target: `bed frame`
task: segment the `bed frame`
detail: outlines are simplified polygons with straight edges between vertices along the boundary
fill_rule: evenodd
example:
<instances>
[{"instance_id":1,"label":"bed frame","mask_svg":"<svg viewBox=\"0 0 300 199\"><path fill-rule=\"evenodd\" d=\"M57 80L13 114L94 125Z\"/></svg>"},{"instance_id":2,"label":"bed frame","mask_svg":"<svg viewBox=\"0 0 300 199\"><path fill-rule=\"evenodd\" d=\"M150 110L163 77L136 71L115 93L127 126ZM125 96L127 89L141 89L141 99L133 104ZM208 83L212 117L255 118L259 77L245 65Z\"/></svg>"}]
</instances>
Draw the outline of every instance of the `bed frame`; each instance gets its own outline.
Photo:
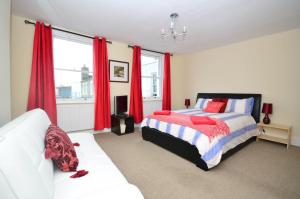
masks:
<instances>
[{"instance_id":1,"label":"bed frame","mask_svg":"<svg viewBox=\"0 0 300 199\"><path fill-rule=\"evenodd\" d=\"M142 127L142 136L144 140L152 142L174 153L190 161L203 170L208 171L207 164L202 160L197 148L185 141L175 137L169 134L165 133L153 128L147 127ZM261 96L261 94L245 94L223 93L198 93L196 98L229 98L240 99L252 97L254 98L254 104L252 114L251 114L257 123L260 121ZM221 161L222 161L255 140L256 137L252 137L243 143L239 144L239 145L223 154Z\"/></svg>"}]
</instances>

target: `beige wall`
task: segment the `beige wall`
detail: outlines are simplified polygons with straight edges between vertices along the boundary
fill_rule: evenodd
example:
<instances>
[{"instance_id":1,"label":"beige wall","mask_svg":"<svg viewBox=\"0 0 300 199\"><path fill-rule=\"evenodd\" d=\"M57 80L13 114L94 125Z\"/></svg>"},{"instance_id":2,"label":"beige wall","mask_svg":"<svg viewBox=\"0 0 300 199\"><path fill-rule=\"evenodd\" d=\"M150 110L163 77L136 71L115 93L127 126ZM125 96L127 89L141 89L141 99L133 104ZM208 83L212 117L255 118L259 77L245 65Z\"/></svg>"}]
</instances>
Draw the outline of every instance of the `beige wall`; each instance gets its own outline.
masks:
<instances>
[{"instance_id":1,"label":"beige wall","mask_svg":"<svg viewBox=\"0 0 300 199\"><path fill-rule=\"evenodd\" d=\"M9 0L1 0L0 3L0 91L1 95L0 102L0 127L9 121L11 116L10 105L10 88L11 90L10 83L10 23L11 1Z\"/></svg>"},{"instance_id":2,"label":"beige wall","mask_svg":"<svg viewBox=\"0 0 300 199\"><path fill-rule=\"evenodd\" d=\"M210 92L261 93L263 96L263 102L269 102L273 103L273 113L270 118L273 122L293 125L292 136L292 143L300 145L300 110L299 106L300 98L300 29L295 30L258 38L218 48L185 55L183 56L184 62L182 66L184 69L184 79L185 83L183 95L194 100L197 92Z\"/></svg>"},{"instance_id":3,"label":"beige wall","mask_svg":"<svg viewBox=\"0 0 300 199\"><path fill-rule=\"evenodd\" d=\"M128 48L128 44L123 43L119 43L114 41L112 45L108 45L108 49L109 59L127 62L129 62L129 83L122 83L112 82L110 83L111 107L111 112L115 111L114 110L114 101L113 97L117 95L128 95L128 106L129 108L130 90L131 77L132 63L132 54L133 50L130 48Z\"/></svg>"},{"instance_id":4,"label":"beige wall","mask_svg":"<svg viewBox=\"0 0 300 199\"><path fill-rule=\"evenodd\" d=\"M174 55L171 59L171 91L172 109L180 109L184 108L184 101L185 97L184 92L185 84L184 79L185 75L185 68L184 57L179 55Z\"/></svg>"},{"instance_id":5,"label":"beige wall","mask_svg":"<svg viewBox=\"0 0 300 199\"><path fill-rule=\"evenodd\" d=\"M12 15L12 25L11 40L12 38L11 47L11 60L12 64L11 68L12 98L11 100L12 104L11 108L12 112L13 119L26 111L26 107L29 85L30 73L31 69L32 49L33 40L34 32L34 26L24 24L24 18L17 16ZM111 88L111 109L113 112L113 96L118 95L126 95L130 96L131 69L132 55L132 49L128 48L128 44L113 41L113 44L108 44L108 49L109 59L112 59L122 61L129 62L129 83L117 83L111 82L110 86ZM176 107L183 103L181 98L182 94L182 85L180 80L181 76L181 57L179 56L175 58L175 62L171 57L172 85L172 97L174 98L173 103Z\"/></svg>"},{"instance_id":6,"label":"beige wall","mask_svg":"<svg viewBox=\"0 0 300 199\"><path fill-rule=\"evenodd\" d=\"M27 99L28 95L30 74L31 68L32 50L34 30L33 26L23 24L25 19L18 17L12 15L11 22L11 105L12 119L18 116L26 111Z\"/></svg>"}]
</instances>

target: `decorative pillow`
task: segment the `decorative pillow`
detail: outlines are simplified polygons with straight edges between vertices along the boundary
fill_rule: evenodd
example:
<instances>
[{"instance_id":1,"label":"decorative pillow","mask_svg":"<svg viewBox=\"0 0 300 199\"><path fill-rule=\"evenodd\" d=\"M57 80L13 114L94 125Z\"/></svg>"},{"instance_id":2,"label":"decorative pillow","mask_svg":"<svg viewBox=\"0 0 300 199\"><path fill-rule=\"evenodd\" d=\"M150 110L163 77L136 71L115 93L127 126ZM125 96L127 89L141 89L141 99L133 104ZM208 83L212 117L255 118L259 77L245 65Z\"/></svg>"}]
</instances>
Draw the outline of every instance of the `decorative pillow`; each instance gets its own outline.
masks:
<instances>
[{"instance_id":1,"label":"decorative pillow","mask_svg":"<svg viewBox=\"0 0 300 199\"><path fill-rule=\"evenodd\" d=\"M207 106L204 110L204 112L217 113L219 113L221 108L224 106L224 102L217 102L209 101Z\"/></svg>"},{"instance_id":2,"label":"decorative pillow","mask_svg":"<svg viewBox=\"0 0 300 199\"><path fill-rule=\"evenodd\" d=\"M224 102L224 104L221 108L219 112L220 113L224 113L225 111L228 100L228 98L215 98L211 100L214 102Z\"/></svg>"},{"instance_id":3,"label":"decorative pillow","mask_svg":"<svg viewBox=\"0 0 300 199\"><path fill-rule=\"evenodd\" d=\"M45 155L46 159L52 158L53 161L60 170L65 172L70 171L76 171L79 162L75 151L74 146L67 134L61 129L58 127L54 125L50 125L47 131L45 138L45 144L46 148Z\"/></svg>"},{"instance_id":4,"label":"decorative pillow","mask_svg":"<svg viewBox=\"0 0 300 199\"><path fill-rule=\"evenodd\" d=\"M201 110L205 109L209 101L212 101L212 99L200 98L198 98L196 105L193 107L196 109L201 109Z\"/></svg>"},{"instance_id":5,"label":"decorative pillow","mask_svg":"<svg viewBox=\"0 0 300 199\"><path fill-rule=\"evenodd\" d=\"M244 114L251 115L253 109L254 103L254 99L252 96L251 98L239 99L229 99L226 107L225 112L233 112L240 113Z\"/></svg>"}]
</instances>

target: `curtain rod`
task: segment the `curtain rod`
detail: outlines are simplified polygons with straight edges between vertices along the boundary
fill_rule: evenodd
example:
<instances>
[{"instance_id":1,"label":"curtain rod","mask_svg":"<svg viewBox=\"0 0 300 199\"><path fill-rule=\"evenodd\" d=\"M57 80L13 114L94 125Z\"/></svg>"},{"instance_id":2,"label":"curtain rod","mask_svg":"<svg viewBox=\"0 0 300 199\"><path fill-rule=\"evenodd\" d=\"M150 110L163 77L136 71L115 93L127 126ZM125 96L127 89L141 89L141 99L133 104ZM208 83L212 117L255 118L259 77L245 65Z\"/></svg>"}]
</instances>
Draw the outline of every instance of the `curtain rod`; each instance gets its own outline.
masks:
<instances>
[{"instance_id":1,"label":"curtain rod","mask_svg":"<svg viewBox=\"0 0 300 199\"><path fill-rule=\"evenodd\" d=\"M88 38L93 39L94 39L94 37L78 33L77 33L70 31L54 27L51 28L54 30L55 30L71 34L79 36ZM25 25L26 24L30 24L34 25L36 24L35 22L31 22L28 20L24 20ZM112 41L107 40L106 42L110 44L112 44Z\"/></svg>"},{"instance_id":2,"label":"curtain rod","mask_svg":"<svg viewBox=\"0 0 300 199\"><path fill-rule=\"evenodd\" d=\"M160 54L165 54L165 53L157 51L147 49L141 48L141 50L147 51ZM129 45L128 44L128 48L132 48L135 46ZM170 56L173 56L173 54L170 54Z\"/></svg>"}]
</instances>

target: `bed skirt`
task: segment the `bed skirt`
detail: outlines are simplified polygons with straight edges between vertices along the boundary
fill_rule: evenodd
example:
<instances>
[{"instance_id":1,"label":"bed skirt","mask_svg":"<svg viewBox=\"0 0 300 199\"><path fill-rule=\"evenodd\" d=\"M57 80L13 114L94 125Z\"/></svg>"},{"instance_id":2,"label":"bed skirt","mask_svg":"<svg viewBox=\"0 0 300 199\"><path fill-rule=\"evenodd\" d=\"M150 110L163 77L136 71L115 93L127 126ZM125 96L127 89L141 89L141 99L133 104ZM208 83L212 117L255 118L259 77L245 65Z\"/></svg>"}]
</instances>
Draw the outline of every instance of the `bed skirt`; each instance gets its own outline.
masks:
<instances>
[{"instance_id":1,"label":"bed skirt","mask_svg":"<svg viewBox=\"0 0 300 199\"><path fill-rule=\"evenodd\" d=\"M178 155L179 156L188 160L193 163L198 167L205 171L209 170L206 163L202 160L197 148L193 145L192 145L185 141L166 133L163 133L156 129L148 127L143 127L142 130L142 136L144 140L149 141L156 144L161 147L168 150L173 153ZM244 142L236 146L235 148L231 149L224 154L223 153L221 161L225 160L225 159L241 149L246 146L250 143L254 141L257 137L251 137L251 138Z\"/></svg>"}]
</instances>

